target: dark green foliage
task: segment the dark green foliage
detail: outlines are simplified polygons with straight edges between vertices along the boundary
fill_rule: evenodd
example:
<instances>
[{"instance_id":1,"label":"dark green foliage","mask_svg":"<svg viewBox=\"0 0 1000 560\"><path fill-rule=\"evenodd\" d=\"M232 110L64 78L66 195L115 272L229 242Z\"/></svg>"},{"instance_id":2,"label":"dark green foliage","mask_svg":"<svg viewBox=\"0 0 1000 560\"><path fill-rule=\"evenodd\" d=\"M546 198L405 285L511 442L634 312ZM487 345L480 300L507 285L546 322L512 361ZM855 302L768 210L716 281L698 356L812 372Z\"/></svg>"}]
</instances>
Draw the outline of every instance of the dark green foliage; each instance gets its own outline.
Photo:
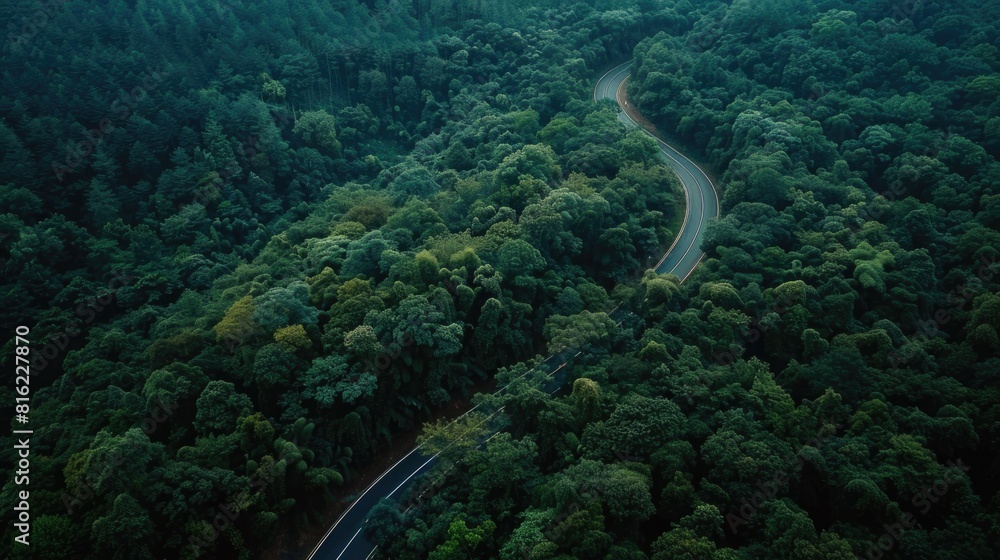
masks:
<instances>
[{"instance_id":1,"label":"dark green foliage","mask_svg":"<svg viewBox=\"0 0 1000 560\"><path fill-rule=\"evenodd\" d=\"M61 342L32 379L32 548L28 555L5 533L0 556L70 558L247 558L277 556L324 517L343 483L362 472L399 437L484 380L507 381L528 371L523 361L566 347L585 350L565 367L567 390L555 396L518 380L500 433L453 468L446 485L405 514L388 501L371 514L370 532L384 559L845 559L863 556L889 526L911 512L919 522L896 537L883 558L990 558L996 550L1000 311L995 261L1000 247L1000 117L995 5L820 1L583 2L245 3L241 2L11 2L0 102L0 315L5 325L29 324L37 356L50 339ZM591 100L593 77L634 56L630 98L659 129L718 170L723 217L707 225L704 262L686 283L641 269L670 245L684 210L677 181L647 136L623 128L613 107ZM0 501L10 507L17 488L6 475ZM224 509L236 517L220 532L212 524ZM948 480L939 501L920 500ZM12 403L12 382L0 391Z\"/></svg>"},{"instance_id":2,"label":"dark green foliage","mask_svg":"<svg viewBox=\"0 0 1000 560\"><path fill-rule=\"evenodd\" d=\"M606 332L613 284L633 263L610 245L588 252L607 230L645 232L635 258L652 255L664 242L679 190L648 142L617 123L612 111L585 102L593 73L627 53L649 23L632 8L547 5L534 2L369 5L194 3L13 3L2 72L8 87L0 98L0 259L4 324L30 324L38 355L49 339L56 350L33 380L32 422L51 427L32 439L33 550L50 557L258 557L282 534L293 534L319 519L342 481L364 469L394 438L502 367L544 351L547 319L592 313ZM528 495L516 487L534 477L535 444L527 441L489 448L492 455L516 457L523 470L494 474L489 456L479 461L479 479L496 485L479 500L503 496L496 513ZM471 555L494 547L497 521L451 518L433 538L437 558ZM575 123L575 132L559 143L541 130L554 118ZM223 532L211 529L221 507L237 515ZM0 556L16 550L6 538Z\"/></svg>"},{"instance_id":3,"label":"dark green foliage","mask_svg":"<svg viewBox=\"0 0 1000 560\"><path fill-rule=\"evenodd\" d=\"M771 1L704 2L691 5L683 18L667 7L658 16L669 31L639 42L628 94L649 119L695 154L703 153L721 173L723 217L708 226L707 259L686 285L652 274L616 293L637 304L641 319L616 327L631 334L627 343L596 328L574 287L563 288L543 332L554 343L570 337L588 342L587 352L572 361L573 392L555 399L530 391L508 403L511 433L537 443L539 478L522 483L531 497L501 508L474 498L491 486L464 465L442 497L403 521L409 529L434 535L434 545L400 537L382 544L383 557L423 557L441 550L457 511L474 518L499 520L494 554L501 558L818 559L949 557L992 558L997 541L996 413L997 287L996 188L996 74L1000 67L990 27L999 17L995 6ZM532 271L536 259L513 239L527 231L544 257L575 254L574 239L545 204L544 175L501 167L499 198L475 211L474 229L497 237L500 276ZM625 152L644 164L643 146L607 151L581 140L598 131L603 116L593 112L588 121L568 114L541 121L535 140L555 150L564 174L583 172L606 200L627 209L629 201L656 196L657 171L614 162ZM616 224L586 239L582 247L617 259L601 263L615 278L637 268L637 228ZM469 144L450 145L447 161L462 164ZM595 178L613 178L608 190ZM629 208L623 221L644 211Z\"/></svg>"}]
</instances>

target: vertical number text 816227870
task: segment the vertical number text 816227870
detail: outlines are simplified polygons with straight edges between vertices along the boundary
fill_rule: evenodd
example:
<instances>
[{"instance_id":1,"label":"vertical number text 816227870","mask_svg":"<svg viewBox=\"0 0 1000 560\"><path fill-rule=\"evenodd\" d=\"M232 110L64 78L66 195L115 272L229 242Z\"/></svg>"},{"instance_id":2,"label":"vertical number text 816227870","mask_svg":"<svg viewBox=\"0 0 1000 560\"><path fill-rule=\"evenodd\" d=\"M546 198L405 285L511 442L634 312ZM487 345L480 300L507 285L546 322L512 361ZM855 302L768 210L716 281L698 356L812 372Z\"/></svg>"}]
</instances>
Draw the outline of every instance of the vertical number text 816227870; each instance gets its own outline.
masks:
<instances>
[{"instance_id":1,"label":"vertical number text 816227870","mask_svg":"<svg viewBox=\"0 0 1000 560\"><path fill-rule=\"evenodd\" d=\"M16 444L14 446L17 456L17 468L14 481L16 485L25 487L17 492L17 504L14 508L15 514L15 527L18 531L15 541L23 545L29 545L30 525L29 486L30 462L30 437L21 437L32 433L30 429L14 430ZM18 326L15 330L14 348L15 366L15 419L21 424L27 424L30 407L30 352L28 336L31 330L25 326Z\"/></svg>"}]
</instances>

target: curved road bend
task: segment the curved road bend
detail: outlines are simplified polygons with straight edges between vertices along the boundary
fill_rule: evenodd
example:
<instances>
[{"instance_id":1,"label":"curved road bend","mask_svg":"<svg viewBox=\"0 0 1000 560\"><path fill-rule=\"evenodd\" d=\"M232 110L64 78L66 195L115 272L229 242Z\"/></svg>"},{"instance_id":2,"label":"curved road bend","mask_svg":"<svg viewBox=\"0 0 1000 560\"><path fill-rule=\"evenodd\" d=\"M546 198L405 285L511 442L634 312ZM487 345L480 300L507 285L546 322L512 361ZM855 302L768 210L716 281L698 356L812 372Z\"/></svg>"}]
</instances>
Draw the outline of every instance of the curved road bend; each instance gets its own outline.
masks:
<instances>
[{"instance_id":1,"label":"curved road bend","mask_svg":"<svg viewBox=\"0 0 1000 560\"><path fill-rule=\"evenodd\" d=\"M375 480L348 508L332 526L308 556L309 560L364 560L374 553L376 546L368 540L363 531L369 512L382 498L402 495L404 487L414 478L428 471L436 461L438 454L428 458L417 452L421 446L417 446ZM560 389L564 385L567 360L581 353L572 348L552 355L530 370L521 375L518 379L537 369L543 371L550 378L542 388L551 394ZM463 417L482 406L477 405L458 417ZM504 410L503 406L488 416L493 416ZM496 391L502 392L508 387L504 386Z\"/></svg>"},{"instance_id":2,"label":"curved road bend","mask_svg":"<svg viewBox=\"0 0 1000 560\"><path fill-rule=\"evenodd\" d=\"M638 127L656 141L665 160L678 176L687 199L685 215L680 232L667 252L654 268L659 273L669 273L677 275L683 283L705 255L700 249L707 221L719 216L719 202L716 188L705 172L689 159L673 147L641 127L629 116L627 111L622 110L619 114L619 119L628 125ZM630 72L631 61L611 69L598 80L594 93L595 101L606 99L613 100L623 109L625 104L623 91Z\"/></svg>"},{"instance_id":3,"label":"curved road bend","mask_svg":"<svg viewBox=\"0 0 1000 560\"><path fill-rule=\"evenodd\" d=\"M383 498L402 494L401 490L414 478L430 469L437 457L426 458L419 453L417 446L375 480L342 514L308 556L308 560L367 560L377 548L364 535L363 528L371 509ZM704 256L700 246L707 221L718 216L719 210L718 195L712 182L698 166L670 145L650 134L656 141L666 161L679 176L687 201L685 215L679 235L655 267L656 272L676 274L684 282ZM595 88L594 100L611 99L623 107L622 90L629 75L631 61L612 69L599 79ZM550 376L564 368L572 350L552 355L539 365ZM618 117L629 126L639 126L623 110ZM556 390L559 386L555 379L546 389Z\"/></svg>"}]
</instances>

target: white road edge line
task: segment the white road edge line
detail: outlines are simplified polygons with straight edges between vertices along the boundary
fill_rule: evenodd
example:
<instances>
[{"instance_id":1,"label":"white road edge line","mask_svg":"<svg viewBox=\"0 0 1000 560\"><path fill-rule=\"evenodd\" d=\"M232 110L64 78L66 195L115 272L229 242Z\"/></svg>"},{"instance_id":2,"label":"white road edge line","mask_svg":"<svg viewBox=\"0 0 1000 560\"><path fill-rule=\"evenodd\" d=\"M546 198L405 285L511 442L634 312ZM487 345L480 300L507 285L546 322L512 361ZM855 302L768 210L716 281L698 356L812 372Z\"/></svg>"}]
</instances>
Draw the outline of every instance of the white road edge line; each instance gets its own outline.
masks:
<instances>
[{"instance_id":1,"label":"white road edge line","mask_svg":"<svg viewBox=\"0 0 1000 560\"><path fill-rule=\"evenodd\" d=\"M652 138L678 155L700 173L712 190L716 203L716 208L720 208L717 188L707 173L673 146L657 137L641 126L628 114L621 99L621 91L631 76L624 78L615 93L615 98L627 119ZM681 181L687 202L684 220L674 242L654 268L658 268L670 255L685 229L690 215L690 203L689 190L679 171L674 169L675 173ZM678 267L694 246L701 231L706 219L700 219L692 242L668 273L672 273ZM700 183L697 177L674 155L660 147L661 152L676 163L689 174L695 183ZM705 257L705 253L703 252L695 264L681 279L681 284L690 276ZM599 80L598 83L614 71L624 67L626 72L631 65L631 61L606 72ZM702 203L702 217L705 213L704 189L700 189L700 196ZM597 99L597 88L595 88L595 102ZM607 84L605 91L611 86ZM618 72L615 78L622 73Z\"/></svg>"},{"instance_id":2,"label":"white road edge line","mask_svg":"<svg viewBox=\"0 0 1000 560\"><path fill-rule=\"evenodd\" d=\"M341 553L337 556L336 560L340 560L340 559L346 552L350 546L357 537L362 531L363 527L358 529L358 530L345 546Z\"/></svg>"},{"instance_id":3,"label":"white road edge line","mask_svg":"<svg viewBox=\"0 0 1000 560\"><path fill-rule=\"evenodd\" d=\"M385 471L362 492L338 518L309 554L306 560L311 560L339 524L350 512L378 483L383 478L422 446L418 445L400 459L391 467ZM719 208L719 202L717 188L709 176L696 164L685 156L678 150L649 132L635 122L624 108L620 100L620 92L628 78L628 77L620 83L615 98L625 117L641 130L679 155L701 173L712 189L716 202L716 207ZM674 170L683 185L687 204L685 212L685 218L674 242L657 264L653 268L654 270L660 266L670 254L680 239L690 215L690 200L688 190L676 169ZM632 62L630 61L608 71L598 79L598 85L610 74L616 71L615 78L623 72L629 72ZM433 456L414 472L402 483L389 493L389 497L414 476L423 467L438 456L440 452ZM683 163L661 147L661 152L668 157L676 162L690 174L694 180L698 182L694 174L687 170ZM350 545L361 532L363 528L357 531L337 557L339 560ZM704 252L689 272L681 280L681 284L687 279L705 256ZM498 391L502 391L515 381L522 378L535 369L536 365ZM477 405L454 419L452 423L476 410L481 405ZM693 242L679 260L676 268L693 247ZM550 376L564 367L567 363L563 363L546 376ZM600 101L597 94L599 85L594 90L594 102ZM695 239L700 232L704 220L700 220ZM701 193L702 203L702 212L704 215L704 194L703 189ZM545 363L554 356L550 355L538 365ZM491 417L503 410L506 406L502 406L499 410L493 413ZM605 86L605 97L607 95L610 83ZM610 313L617 311L621 304L620 303ZM579 356L583 351L575 353L574 357ZM374 548L367 558L375 552Z\"/></svg>"}]
</instances>

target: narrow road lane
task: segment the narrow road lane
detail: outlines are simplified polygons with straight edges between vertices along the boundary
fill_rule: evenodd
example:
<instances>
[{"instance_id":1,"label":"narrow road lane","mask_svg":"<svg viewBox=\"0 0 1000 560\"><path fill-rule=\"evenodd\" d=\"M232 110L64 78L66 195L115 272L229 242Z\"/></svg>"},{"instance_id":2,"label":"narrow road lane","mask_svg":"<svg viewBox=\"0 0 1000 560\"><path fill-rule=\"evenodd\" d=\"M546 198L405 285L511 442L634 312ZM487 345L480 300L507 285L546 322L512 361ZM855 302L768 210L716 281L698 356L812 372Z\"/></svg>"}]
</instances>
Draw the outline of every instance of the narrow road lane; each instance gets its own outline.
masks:
<instances>
[{"instance_id":1,"label":"narrow road lane","mask_svg":"<svg viewBox=\"0 0 1000 560\"><path fill-rule=\"evenodd\" d=\"M719 216L719 203L717 191L712 181L703 170L676 149L638 125L626 112L623 91L630 74L631 61L611 69L598 80L594 94L595 101L606 99L615 101L622 110L619 114L619 119L628 125L638 127L645 133L655 139L667 163L677 173L685 193L686 203L685 217L681 229L674 242L655 267L656 272L676 274L684 282L705 255L700 248L708 220Z\"/></svg>"},{"instance_id":2,"label":"narrow road lane","mask_svg":"<svg viewBox=\"0 0 1000 560\"><path fill-rule=\"evenodd\" d=\"M308 560L366 560L377 548L365 537L363 529L369 512L381 498L401 495L405 486L415 477L427 471L436 462L436 457L426 458L415 448L378 478L340 517L308 556ZM678 236L656 266L657 272L677 274L683 282L705 255L700 249L706 222L718 216L719 205L716 190L710 179L700 168L671 146L650 134L656 140L665 159L679 176L687 199L685 218ZM621 91L629 75L631 61L613 69L599 79L595 88L594 100L611 99L624 106ZM551 356L538 366L555 379L549 384L557 389L559 385L559 377L556 373L562 371L573 350L569 350ZM638 126L623 110L619 118L629 126Z\"/></svg>"}]
</instances>

